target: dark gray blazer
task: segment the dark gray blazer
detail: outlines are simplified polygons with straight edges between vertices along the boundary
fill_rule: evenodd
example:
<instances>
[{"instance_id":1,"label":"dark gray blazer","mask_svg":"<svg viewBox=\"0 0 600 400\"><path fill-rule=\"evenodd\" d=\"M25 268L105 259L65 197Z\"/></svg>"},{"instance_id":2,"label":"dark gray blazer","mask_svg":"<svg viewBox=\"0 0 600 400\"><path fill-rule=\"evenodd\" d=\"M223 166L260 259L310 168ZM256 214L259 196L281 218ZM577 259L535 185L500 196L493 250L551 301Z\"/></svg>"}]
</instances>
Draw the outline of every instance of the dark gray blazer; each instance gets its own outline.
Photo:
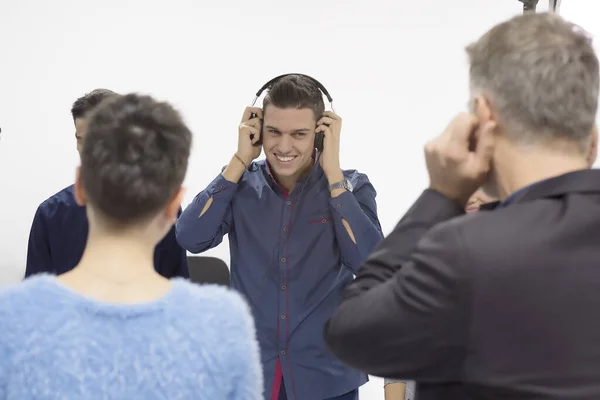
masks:
<instances>
[{"instance_id":1,"label":"dark gray blazer","mask_svg":"<svg viewBox=\"0 0 600 400\"><path fill-rule=\"evenodd\" d=\"M348 287L341 303L325 328L325 338L331 351L349 365L374 375L418 381L418 400L520 399L527 400L600 400L600 170L583 170L536 183L520 192L509 205L500 204L495 210L465 215L460 207L435 191L426 190L399 223L393 232L383 240L360 269L356 278Z\"/></svg>"}]
</instances>

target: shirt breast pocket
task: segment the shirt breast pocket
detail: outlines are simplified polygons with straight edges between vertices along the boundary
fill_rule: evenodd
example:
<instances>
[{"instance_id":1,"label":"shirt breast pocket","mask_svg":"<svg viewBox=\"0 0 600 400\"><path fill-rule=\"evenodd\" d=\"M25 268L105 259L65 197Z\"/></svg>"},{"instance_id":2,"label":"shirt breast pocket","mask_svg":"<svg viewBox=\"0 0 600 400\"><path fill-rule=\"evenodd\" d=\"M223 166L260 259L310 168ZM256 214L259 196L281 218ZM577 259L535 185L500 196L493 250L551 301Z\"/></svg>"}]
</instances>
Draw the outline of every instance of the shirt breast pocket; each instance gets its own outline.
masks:
<instances>
[{"instance_id":1,"label":"shirt breast pocket","mask_svg":"<svg viewBox=\"0 0 600 400\"><path fill-rule=\"evenodd\" d=\"M292 229L293 248L297 251L300 257L304 258L308 254L329 255L335 245L335 227L333 217L329 210L323 210L321 211L313 211L299 215L295 225Z\"/></svg>"},{"instance_id":2,"label":"shirt breast pocket","mask_svg":"<svg viewBox=\"0 0 600 400\"><path fill-rule=\"evenodd\" d=\"M328 209L327 211L323 211L311 213L303 216L304 223L310 227L317 228L321 226L333 225L333 219L330 211Z\"/></svg>"}]
</instances>

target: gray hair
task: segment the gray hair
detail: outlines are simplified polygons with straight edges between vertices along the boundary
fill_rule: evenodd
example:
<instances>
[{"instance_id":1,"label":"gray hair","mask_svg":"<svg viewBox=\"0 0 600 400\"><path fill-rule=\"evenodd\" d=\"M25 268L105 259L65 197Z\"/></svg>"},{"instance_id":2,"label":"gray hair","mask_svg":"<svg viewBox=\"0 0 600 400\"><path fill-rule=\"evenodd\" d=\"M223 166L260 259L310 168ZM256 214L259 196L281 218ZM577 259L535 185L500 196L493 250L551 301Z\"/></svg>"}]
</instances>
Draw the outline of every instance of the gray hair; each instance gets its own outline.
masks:
<instances>
[{"instance_id":1,"label":"gray hair","mask_svg":"<svg viewBox=\"0 0 600 400\"><path fill-rule=\"evenodd\" d=\"M524 145L563 141L576 142L582 149L587 145L595 123L599 92L599 62L591 43L591 36L577 26L552 13L526 13L495 26L466 49L470 63L470 82L472 96L480 94L487 98L498 115L498 122L505 127L509 140Z\"/></svg>"}]
</instances>

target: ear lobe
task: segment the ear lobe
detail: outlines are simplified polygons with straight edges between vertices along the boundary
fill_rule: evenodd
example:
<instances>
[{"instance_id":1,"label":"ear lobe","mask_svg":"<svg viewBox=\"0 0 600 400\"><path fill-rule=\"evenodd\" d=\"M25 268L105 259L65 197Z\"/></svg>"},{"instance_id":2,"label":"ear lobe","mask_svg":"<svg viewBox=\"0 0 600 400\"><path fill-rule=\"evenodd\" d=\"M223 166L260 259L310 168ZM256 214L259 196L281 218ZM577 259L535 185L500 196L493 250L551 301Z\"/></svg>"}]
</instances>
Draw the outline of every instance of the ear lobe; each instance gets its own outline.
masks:
<instances>
[{"instance_id":1,"label":"ear lobe","mask_svg":"<svg viewBox=\"0 0 600 400\"><path fill-rule=\"evenodd\" d=\"M80 171L80 167L79 165L76 169L76 177L74 187L74 196L76 201L79 206L85 206L86 204L86 197L84 188L81 180Z\"/></svg>"}]
</instances>

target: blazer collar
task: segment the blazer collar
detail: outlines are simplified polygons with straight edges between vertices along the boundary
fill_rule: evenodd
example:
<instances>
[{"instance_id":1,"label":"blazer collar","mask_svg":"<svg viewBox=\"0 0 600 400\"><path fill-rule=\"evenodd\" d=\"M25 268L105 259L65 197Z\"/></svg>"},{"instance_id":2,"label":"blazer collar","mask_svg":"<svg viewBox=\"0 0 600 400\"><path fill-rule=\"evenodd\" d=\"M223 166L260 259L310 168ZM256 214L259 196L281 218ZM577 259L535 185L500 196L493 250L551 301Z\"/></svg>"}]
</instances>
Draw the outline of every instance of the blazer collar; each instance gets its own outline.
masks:
<instances>
[{"instance_id":1,"label":"blazer collar","mask_svg":"<svg viewBox=\"0 0 600 400\"><path fill-rule=\"evenodd\" d=\"M567 173L562 175L537 182L519 191L511 202L517 203L521 203L541 198L561 197L566 194L575 193L600 193L600 170L590 169L586 169Z\"/></svg>"}]
</instances>

